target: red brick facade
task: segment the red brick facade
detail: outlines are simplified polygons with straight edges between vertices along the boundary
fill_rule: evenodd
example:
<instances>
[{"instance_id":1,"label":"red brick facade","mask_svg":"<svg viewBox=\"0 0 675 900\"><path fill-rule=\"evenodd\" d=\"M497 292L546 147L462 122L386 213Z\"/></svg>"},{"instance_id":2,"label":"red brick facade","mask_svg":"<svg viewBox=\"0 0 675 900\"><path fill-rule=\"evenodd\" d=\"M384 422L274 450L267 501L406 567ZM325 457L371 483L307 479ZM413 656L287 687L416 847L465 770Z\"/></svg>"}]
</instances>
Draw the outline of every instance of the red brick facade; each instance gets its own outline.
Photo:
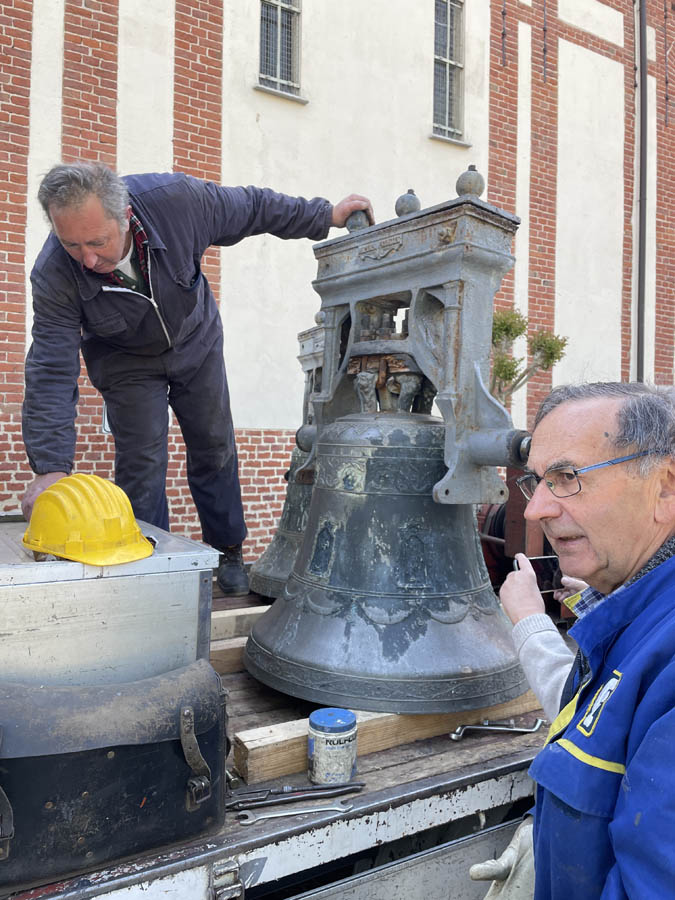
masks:
<instances>
[{"instance_id":1,"label":"red brick facade","mask_svg":"<svg viewBox=\"0 0 675 900\"><path fill-rule=\"evenodd\" d=\"M23 390L26 308L25 281L25 239L32 17L30 2L0 4L0 83L4 86L0 99L0 299L0 487L0 511L15 512L27 484L32 478L21 439L20 410ZM116 113L118 24L117 3L88 0L69 0L65 3L62 139L62 158L67 161L78 157L102 160L115 167L117 145ZM223 30L222 4L213 0L198 4L176 4L174 87L174 169L218 181L221 175L222 48ZM294 432L249 429L237 431L242 490L250 533L245 552L250 561L260 556L273 534L282 508L286 485L283 476L289 464ZM103 403L81 368L76 470L111 478L114 470L114 442L102 429ZM199 538L199 522L186 484L183 440L177 423L172 419L167 487L173 529ZM217 298L220 285L220 264L217 250L208 252L202 265Z\"/></svg>"},{"instance_id":2,"label":"red brick facade","mask_svg":"<svg viewBox=\"0 0 675 900\"><path fill-rule=\"evenodd\" d=\"M675 302L673 298L675 287L675 141L673 137L675 126L674 84L675 80L674 61L670 52L675 38L675 16L670 3L660 4L652 0L649 7L650 22L657 30L657 65L649 71L656 76L657 116L657 195L658 199L656 229L656 317L655 340L655 376L657 381L664 384L673 384L675 377L673 370L673 347L675 343ZM670 83L667 102L666 71ZM668 58L668 70L664 64L665 54L670 54Z\"/></svg>"},{"instance_id":3,"label":"red brick facade","mask_svg":"<svg viewBox=\"0 0 675 900\"><path fill-rule=\"evenodd\" d=\"M518 84L518 22L526 22L532 30L531 178L529 204L529 316L533 329L554 325L556 214L556 158L558 143L558 40L562 37L622 63L625 71L624 224L621 361L623 377L628 378L632 336L634 210L636 186L637 91L634 86L635 36L633 5L629 0L603 0L625 16L624 46L620 48L558 20L557 0L532 0L531 6L517 0L493 0L491 5L489 201L512 212L516 210ZM19 431L25 344L25 237L31 64L32 4L27 0L0 1L0 395L0 511L14 512L30 475ZM114 166L117 156L118 0L66 0L64 18L62 154L66 161L80 156L101 159ZM219 181L221 177L223 108L222 55L224 4L219 0L190 3L177 0L175 10L173 144L174 168ZM675 162L672 137L675 121L672 99L666 118L665 50L675 39L675 20L658 0L648 0L648 22L656 31L656 62L649 65L657 86L657 205L655 378L660 383L673 384L675 249ZM256 559L273 535L285 494L284 476L293 444L293 430L242 429L237 431L242 488L250 534L246 546L246 559ZM83 372L78 422L78 469L112 477L114 458L113 440L101 430L102 403ZM176 421L171 425L168 487L173 528L196 537L200 529L186 484L183 445ZM528 409L531 413L551 385L548 373L529 383ZM220 290L219 253L209 251L203 265L217 297ZM513 304L514 282L510 272L496 299L501 306ZM675 83L675 62L671 62L671 83ZM395 109L392 113L392 134L396 134Z\"/></svg>"},{"instance_id":4,"label":"red brick facade","mask_svg":"<svg viewBox=\"0 0 675 900\"><path fill-rule=\"evenodd\" d=\"M25 326L25 271L24 267L28 147L29 143L29 102L31 55L32 2L0 2L0 158L0 508L15 508L17 494L21 494L30 478L21 440L20 409L23 391L23 369Z\"/></svg>"},{"instance_id":5,"label":"red brick facade","mask_svg":"<svg viewBox=\"0 0 675 900\"><path fill-rule=\"evenodd\" d=\"M558 19L557 0L533 0L531 7L516 0L492 3L490 58L490 128L489 201L511 212L515 210L518 92L518 22L526 23L532 28L531 113L531 158L528 314L532 330L554 327L556 206L552 200L563 186L556 185L558 134L558 40L564 39L620 62L624 65L625 97L624 194L623 225L621 378L629 379L631 344L633 337L632 310L634 287L634 207L636 191L637 75L635 68L637 36L632 4L621 0L602 0L624 15L624 47L618 47ZM673 384L673 348L675 341L673 288L675 239L675 149L672 137L675 119L672 107L666 125L665 94L665 50L675 37L675 20L664 22L664 7L658 1L648 0L647 22L656 32L656 62L649 62L648 73L657 80L657 257L656 290L655 379L656 383ZM532 415L551 386L551 373L540 373L528 385L528 412ZM496 300L501 307L513 303L513 278L506 278Z\"/></svg>"}]
</instances>

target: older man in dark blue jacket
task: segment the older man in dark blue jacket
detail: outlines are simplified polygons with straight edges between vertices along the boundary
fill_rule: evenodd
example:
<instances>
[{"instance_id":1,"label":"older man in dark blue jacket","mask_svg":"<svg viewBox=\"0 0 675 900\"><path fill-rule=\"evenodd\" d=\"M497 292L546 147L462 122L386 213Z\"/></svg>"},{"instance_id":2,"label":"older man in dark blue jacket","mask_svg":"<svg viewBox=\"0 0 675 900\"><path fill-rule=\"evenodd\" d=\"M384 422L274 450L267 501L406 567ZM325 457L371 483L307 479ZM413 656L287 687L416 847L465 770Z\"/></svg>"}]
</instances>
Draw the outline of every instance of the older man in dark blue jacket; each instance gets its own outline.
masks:
<instances>
[{"instance_id":1,"label":"older man in dark blue jacket","mask_svg":"<svg viewBox=\"0 0 675 900\"><path fill-rule=\"evenodd\" d=\"M37 494L73 469L80 348L92 383L103 394L115 443L115 479L130 498L136 517L168 530L169 521L165 482L168 459L168 404L173 408L186 444L188 482L200 519L204 541L223 552L217 580L225 593L239 595L249 590L240 548L246 533L237 470L237 459L223 356L223 337L220 317L210 286L200 267L203 254L210 245L229 246L249 235L268 233L284 238L325 239L332 224L341 228L351 212L362 209L373 219L369 200L352 194L334 207L326 200L296 198L253 187L224 187L182 174L144 174L120 178L103 164L82 162L56 166L44 177L37 195L53 229L38 257L31 275L33 290L33 342L27 357L22 434L35 477L21 504L28 519Z\"/></svg>"}]
</instances>

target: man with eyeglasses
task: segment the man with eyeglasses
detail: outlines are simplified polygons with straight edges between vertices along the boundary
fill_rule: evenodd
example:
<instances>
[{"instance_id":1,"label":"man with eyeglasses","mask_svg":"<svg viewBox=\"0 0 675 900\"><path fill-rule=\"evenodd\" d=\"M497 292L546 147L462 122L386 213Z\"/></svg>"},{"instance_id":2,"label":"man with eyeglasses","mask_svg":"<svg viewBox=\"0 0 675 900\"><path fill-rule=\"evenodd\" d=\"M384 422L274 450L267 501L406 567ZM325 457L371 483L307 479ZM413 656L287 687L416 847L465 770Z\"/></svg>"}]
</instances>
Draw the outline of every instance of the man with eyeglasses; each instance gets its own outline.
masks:
<instances>
[{"instance_id":1,"label":"man with eyeglasses","mask_svg":"<svg viewBox=\"0 0 675 900\"><path fill-rule=\"evenodd\" d=\"M547 744L534 761L529 772L537 784L534 832L536 900L611 898L662 898L675 896L675 411L672 394L643 384L598 383L556 388L543 402L535 419L528 469L518 484L528 500L525 517L540 523L566 574L589 584L573 607L578 619L571 632L580 649L575 661L545 612L533 569L523 554L518 555L520 569L508 576L500 592L501 603L514 624L514 642L534 690L549 687L549 716L556 713L553 697L565 680L559 711L552 724Z\"/></svg>"}]
</instances>

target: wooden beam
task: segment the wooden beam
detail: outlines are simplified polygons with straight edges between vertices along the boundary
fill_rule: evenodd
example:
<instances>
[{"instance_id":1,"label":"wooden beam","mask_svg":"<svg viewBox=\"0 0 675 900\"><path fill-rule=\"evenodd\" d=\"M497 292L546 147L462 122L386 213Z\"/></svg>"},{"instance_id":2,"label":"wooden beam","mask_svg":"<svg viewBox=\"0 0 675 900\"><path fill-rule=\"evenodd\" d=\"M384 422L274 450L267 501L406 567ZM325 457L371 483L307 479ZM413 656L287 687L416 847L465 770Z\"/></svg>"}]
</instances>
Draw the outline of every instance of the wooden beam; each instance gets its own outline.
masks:
<instances>
[{"instance_id":1,"label":"wooden beam","mask_svg":"<svg viewBox=\"0 0 675 900\"><path fill-rule=\"evenodd\" d=\"M532 692L527 693L509 702L473 711L440 714L404 715L368 712L357 712L358 734L357 744L359 756L418 740L448 734L460 725L481 723L484 719L503 720L539 709L539 702ZM307 765L307 739L308 719L302 719L271 726L252 729L234 734L234 767L248 784L303 771Z\"/></svg>"},{"instance_id":2,"label":"wooden beam","mask_svg":"<svg viewBox=\"0 0 675 900\"><path fill-rule=\"evenodd\" d=\"M238 608L213 611L211 617L211 640L216 641L243 636L247 637L253 626L260 616L269 610L269 605L261 605L261 606Z\"/></svg>"},{"instance_id":3,"label":"wooden beam","mask_svg":"<svg viewBox=\"0 0 675 900\"><path fill-rule=\"evenodd\" d=\"M247 639L246 635L222 640L212 641L210 647L210 662L214 669L220 674L226 674L236 672L244 671L243 658L244 649Z\"/></svg>"}]
</instances>

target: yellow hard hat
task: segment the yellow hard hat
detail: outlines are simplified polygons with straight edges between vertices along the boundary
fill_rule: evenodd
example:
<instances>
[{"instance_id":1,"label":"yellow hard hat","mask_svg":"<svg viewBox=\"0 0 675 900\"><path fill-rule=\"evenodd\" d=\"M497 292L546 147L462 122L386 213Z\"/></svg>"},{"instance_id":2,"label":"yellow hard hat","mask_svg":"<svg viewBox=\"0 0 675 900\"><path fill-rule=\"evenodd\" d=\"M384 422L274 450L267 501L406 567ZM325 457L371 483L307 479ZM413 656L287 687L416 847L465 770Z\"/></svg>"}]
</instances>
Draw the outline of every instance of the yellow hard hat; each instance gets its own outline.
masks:
<instances>
[{"instance_id":1,"label":"yellow hard hat","mask_svg":"<svg viewBox=\"0 0 675 900\"><path fill-rule=\"evenodd\" d=\"M145 558L153 554L153 545L143 536L135 519L129 499L122 489L112 482L90 474L73 474L57 481L38 495L35 501L30 521L23 538L23 544L27 549L97 566L104 566L124 563Z\"/></svg>"}]
</instances>

